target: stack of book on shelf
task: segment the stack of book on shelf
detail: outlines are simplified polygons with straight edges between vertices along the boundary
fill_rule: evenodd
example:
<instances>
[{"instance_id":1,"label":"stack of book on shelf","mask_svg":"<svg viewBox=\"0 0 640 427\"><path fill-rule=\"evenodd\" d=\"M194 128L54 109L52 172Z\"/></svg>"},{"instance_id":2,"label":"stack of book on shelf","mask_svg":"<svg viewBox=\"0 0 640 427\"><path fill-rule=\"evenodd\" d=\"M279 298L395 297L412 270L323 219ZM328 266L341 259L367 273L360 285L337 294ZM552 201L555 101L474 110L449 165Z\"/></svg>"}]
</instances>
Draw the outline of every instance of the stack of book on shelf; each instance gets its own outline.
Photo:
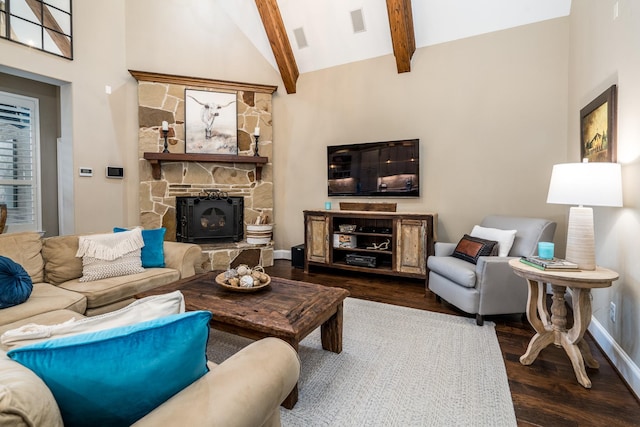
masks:
<instances>
[{"instance_id":1,"label":"stack of book on shelf","mask_svg":"<svg viewBox=\"0 0 640 427\"><path fill-rule=\"evenodd\" d=\"M577 264L567 260L558 258L546 259L541 258L537 256L531 256L527 257L521 257L519 261L525 264L542 270L551 271L580 271Z\"/></svg>"}]
</instances>

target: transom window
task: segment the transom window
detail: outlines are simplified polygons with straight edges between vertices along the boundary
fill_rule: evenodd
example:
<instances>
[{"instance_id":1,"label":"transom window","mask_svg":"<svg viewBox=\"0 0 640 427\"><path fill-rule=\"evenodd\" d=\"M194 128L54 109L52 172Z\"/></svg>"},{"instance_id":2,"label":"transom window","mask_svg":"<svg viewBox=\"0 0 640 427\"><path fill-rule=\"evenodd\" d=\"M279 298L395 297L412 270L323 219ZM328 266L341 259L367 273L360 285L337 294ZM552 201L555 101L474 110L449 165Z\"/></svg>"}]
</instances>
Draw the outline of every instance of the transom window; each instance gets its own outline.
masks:
<instances>
[{"instance_id":1,"label":"transom window","mask_svg":"<svg viewBox=\"0 0 640 427\"><path fill-rule=\"evenodd\" d=\"M72 23L71 0L0 0L0 37L73 60L72 37Z\"/></svg>"}]
</instances>

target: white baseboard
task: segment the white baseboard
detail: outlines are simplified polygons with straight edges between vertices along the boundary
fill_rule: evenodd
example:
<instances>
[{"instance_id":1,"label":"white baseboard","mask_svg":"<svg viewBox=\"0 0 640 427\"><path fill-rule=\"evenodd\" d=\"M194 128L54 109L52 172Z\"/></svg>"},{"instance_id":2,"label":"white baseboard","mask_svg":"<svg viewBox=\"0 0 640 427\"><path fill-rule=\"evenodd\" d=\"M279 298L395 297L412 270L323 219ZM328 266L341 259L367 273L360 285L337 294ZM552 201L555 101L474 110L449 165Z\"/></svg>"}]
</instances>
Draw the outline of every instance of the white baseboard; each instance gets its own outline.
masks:
<instances>
[{"instance_id":1,"label":"white baseboard","mask_svg":"<svg viewBox=\"0 0 640 427\"><path fill-rule=\"evenodd\" d=\"M588 329L594 339L611 361L613 365L630 386L637 397L640 397L640 369L629 357L626 353L597 320L594 316L592 319Z\"/></svg>"},{"instance_id":2,"label":"white baseboard","mask_svg":"<svg viewBox=\"0 0 640 427\"><path fill-rule=\"evenodd\" d=\"M274 250L274 259L282 259L291 260L291 251L289 250Z\"/></svg>"}]
</instances>

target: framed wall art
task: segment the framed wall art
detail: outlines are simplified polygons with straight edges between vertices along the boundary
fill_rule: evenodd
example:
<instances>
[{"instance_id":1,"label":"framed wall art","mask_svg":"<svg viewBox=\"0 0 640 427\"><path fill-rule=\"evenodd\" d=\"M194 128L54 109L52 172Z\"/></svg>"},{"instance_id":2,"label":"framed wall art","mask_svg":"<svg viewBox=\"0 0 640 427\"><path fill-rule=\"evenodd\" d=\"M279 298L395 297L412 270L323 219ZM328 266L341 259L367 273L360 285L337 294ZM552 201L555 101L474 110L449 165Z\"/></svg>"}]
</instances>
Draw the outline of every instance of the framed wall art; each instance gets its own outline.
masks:
<instances>
[{"instance_id":1,"label":"framed wall art","mask_svg":"<svg viewBox=\"0 0 640 427\"><path fill-rule=\"evenodd\" d=\"M580 110L581 145L580 150L581 159L586 159L590 162L616 162L616 111L617 107L616 85L613 85L597 97L586 106Z\"/></svg>"},{"instance_id":2,"label":"framed wall art","mask_svg":"<svg viewBox=\"0 0 640 427\"><path fill-rule=\"evenodd\" d=\"M189 89L185 89L185 153L194 153L237 155L238 151L237 138L237 114L236 93L218 92Z\"/></svg>"}]
</instances>

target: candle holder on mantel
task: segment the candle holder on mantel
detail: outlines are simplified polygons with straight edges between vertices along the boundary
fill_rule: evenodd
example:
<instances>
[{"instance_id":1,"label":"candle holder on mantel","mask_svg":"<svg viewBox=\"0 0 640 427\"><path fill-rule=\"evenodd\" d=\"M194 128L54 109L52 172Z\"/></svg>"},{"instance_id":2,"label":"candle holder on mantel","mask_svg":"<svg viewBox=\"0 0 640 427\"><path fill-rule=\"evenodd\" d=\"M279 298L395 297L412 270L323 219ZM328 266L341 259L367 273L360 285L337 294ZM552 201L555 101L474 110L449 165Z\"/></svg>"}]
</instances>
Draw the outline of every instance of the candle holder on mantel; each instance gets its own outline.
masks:
<instances>
[{"instance_id":1,"label":"candle holder on mantel","mask_svg":"<svg viewBox=\"0 0 640 427\"><path fill-rule=\"evenodd\" d=\"M255 150L254 156L259 156L259 152L258 148L259 138L260 137L259 134L254 134L255 142Z\"/></svg>"},{"instance_id":2,"label":"candle holder on mantel","mask_svg":"<svg viewBox=\"0 0 640 427\"><path fill-rule=\"evenodd\" d=\"M162 152L163 153L169 153L168 146L168 138L167 140L168 134L168 130L162 130L163 135L164 139L164 148Z\"/></svg>"}]
</instances>

